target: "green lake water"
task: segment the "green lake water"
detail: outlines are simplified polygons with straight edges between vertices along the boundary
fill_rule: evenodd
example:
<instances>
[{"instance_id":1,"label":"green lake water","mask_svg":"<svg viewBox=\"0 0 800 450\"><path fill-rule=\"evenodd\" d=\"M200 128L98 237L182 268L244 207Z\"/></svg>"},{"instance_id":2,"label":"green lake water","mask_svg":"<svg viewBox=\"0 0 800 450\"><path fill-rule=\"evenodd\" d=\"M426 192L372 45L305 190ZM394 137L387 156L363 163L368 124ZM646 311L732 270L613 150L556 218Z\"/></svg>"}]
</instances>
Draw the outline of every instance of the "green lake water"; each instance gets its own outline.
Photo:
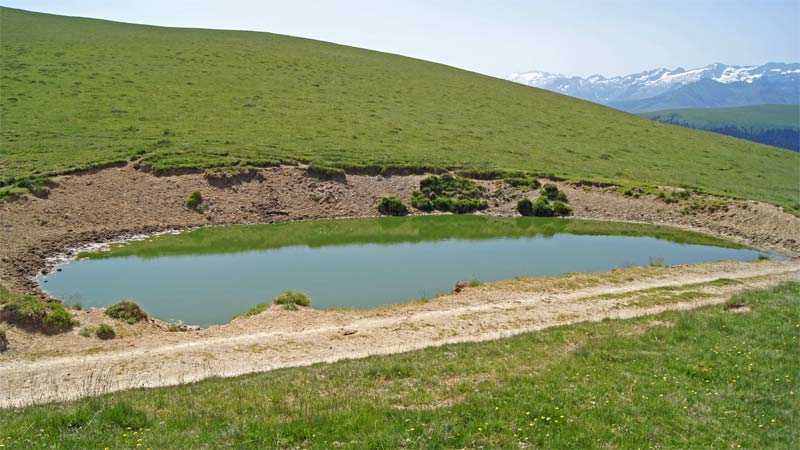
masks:
<instances>
[{"instance_id":1,"label":"green lake water","mask_svg":"<svg viewBox=\"0 0 800 450\"><path fill-rule=\"evenodd\" d=\"M315 308L366 308L448 293L458 280L492 281L523 276L551 276L569 272L594 272L654 263L670 265L728 260L752 261L764 253L706 236L663 227L601 222L535 218L497 218L469 215L433 216L324 220L277 224L204 228L175 235L162 235L114 246L108 251L84 254L77 260L59 265L62 271L38 276L39 285L48 293L69 303L81 303L84 308L107 306L124 299L133 299L155 318L204 326L225 323L235 316L290 289L308 293Z\"/></svg>"}]
</instances>

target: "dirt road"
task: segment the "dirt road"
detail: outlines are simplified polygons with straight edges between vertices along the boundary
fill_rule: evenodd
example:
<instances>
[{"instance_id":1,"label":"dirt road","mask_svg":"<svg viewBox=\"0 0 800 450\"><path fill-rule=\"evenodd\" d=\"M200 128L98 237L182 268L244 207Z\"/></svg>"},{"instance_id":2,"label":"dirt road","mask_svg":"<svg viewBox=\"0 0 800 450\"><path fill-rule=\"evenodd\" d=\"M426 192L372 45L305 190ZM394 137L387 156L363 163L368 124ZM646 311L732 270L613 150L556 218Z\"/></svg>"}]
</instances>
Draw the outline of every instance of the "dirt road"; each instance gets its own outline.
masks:
<instances>
[{"instance_id":1,"label":"dirt road","mask_svg":"<svg viewBox=\"0 0 800 450\"><path fill-rule=\"evenodd\" d=\"M33 336L30 342L12 354L0 355L0 408L74 399L130 388L176 385L214 376L232 376L253 372L382 354L402 352L449 343L488 340L575 322L640 316L668 310L692 308L724 302L733 295L748 289L768 287L786 281L800 281L800 260L744 263L730 262L689 266L632 268L600 274L580 274L551 278L528 278L488 284L427 302L362 311L319 311L305 308L296 312L274 307L256 316L241 318L229 324L195 332L168 333L154 323L140 324L122 329L120 338L101 348L94 338L80 337L77 332L51 337ZM78 317L86 325L104 320L98 311L84 311ZM670 326L662 322L653 322L651 326Z\"/></svg>"}]
</instances>

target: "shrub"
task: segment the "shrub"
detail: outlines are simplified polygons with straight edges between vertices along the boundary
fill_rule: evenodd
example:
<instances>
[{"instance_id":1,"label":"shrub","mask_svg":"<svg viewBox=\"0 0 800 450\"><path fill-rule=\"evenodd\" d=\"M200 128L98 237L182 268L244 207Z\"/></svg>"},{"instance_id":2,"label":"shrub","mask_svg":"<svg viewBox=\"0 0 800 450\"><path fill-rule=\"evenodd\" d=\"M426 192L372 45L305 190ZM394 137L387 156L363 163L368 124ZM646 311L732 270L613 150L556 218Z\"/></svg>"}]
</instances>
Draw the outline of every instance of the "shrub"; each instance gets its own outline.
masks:
<instances>
[{"instance_id":1,"label":"shrub","mask_svg":"<svg viewBox=\"0 0 800 450\"><path fill-rule=\"evenodd\" d=\"M556 201L552 203L552 208L554 215L563 216L567 216L572 214L573 210L570 206L566 204L561 201Z\"/></svg>"},{"instance_id":2,"label":"shrub","mask_svg":"<svg viewBox=\"0 0 800 450\"><path fill-rule=\"evenodd\" d=\"M541 196L532 204L532 212L534 216L541 217L550 217L554 215L553 209L545 196Z\"/></svg>"},{"instance_id":3,"label":"shrub","mask_svg":"<svg viewBox=\"0 0 800 450\"><path fill-rule=\"evenodd\" d=\"M50 332L58 332L68 330L78 323L74 319L72 314L67 311L64 306L58 303L53 303L48 306L50 306L50 312L46 315L42 321L44 330Z\"/></svg>"},{"instance_id":4,"label":"shrub","mask_svg":"<svg viewBox=\"0 0 800 450\"><path fill-rule=\"evenodd\" d=\"M384 215L397 216L404 216L408 214L408 209L402 201L395 197L384 197L380 202L378 207L379 212Z\"/></svg>"},{"instance_id":5,"label":"shrub","mask_svg":"<svg viewBox=\"0 0 800 450\"><path fill-rule=\"evenodd\" d=\"M306 171L308 176L322 180L330 180L344 182L346 181L346 175L343 169L326 166L313 163L308 166Z\"/></svg>"},{"instance_id":6,"label":"shrub","mask_svg":"<svg viewBox=\"0 0 800 450\"><path fill-rule=\"evenodd\" d=\"M525 198L517 201L517 211L523 216L533 216L533 203L529 198Z\"/></svg>"},{"instance_id":7,"label":"shrub","mask_svg":"<svg viewBox=\"0 0 800 450\"><path fill-rule=\"evenodd\" d=\"M420 184L420 189L412 194L412 206L423 211L437 210L460 214L488 208L488 204L484 199L486 190L473 181L462 177L455 177L449 174L438 176L431 176L422 180Z\"/></svg>"},{"instance_id":8,"label":"shrub","mask_svg":"<svg viewBox=\"0 0 800 450\"><path fill-rule=\"evenodd\" d=\"M203 200L201 193L197 191L193 191L190 195L186 203L186 206L191 209L198 210Z\"/></svg>"},{"instance_id":9,"label":"shrub","mask_svg":"<svg viewBox=\"0 0 800 450\"><path fill-rule=\"evenodd\" d=\"M460 199L456 200L453 200L451 205L449 211L458 214L469 213L478 210L482 210L488 208L488 204L486 201L477 199Z\"/></svg>"},{"instance_id":10,"label":"shrub","mask_svg":"<svg viewBox=\"0 0 800 450\"><path fill-rule=\"evenodd\" d=\"M516 188L525 189L537 189L541 186L538 180L534 178L526 176L513 176L505 179L505 182L509 185Z\"/></svg>"},{"instance_id":11,"label":"shrub","mask_svg":"<svg viewBox=\"0 0 800 450\"><path fill-rule=\"evenodd\" d=\"M102 340L106 340L115 339L116 335L114 328L107 324L101 324L96 331L96 336Z\"/></svg>"},{"instance_id":12,"label":"shrub","mask_svg":"<svg viewBox=\"0 0 800 450\"><path fill-rule=\"evenodd\" d=\"M79 331L79 335L83 337L90 337L95 334L95 328L91 327L84 327Z\"/></svg>"},{"instance_id":13,"label":"shrub","mask_svg":"<svg viewBox=\"0 0 800 450\"><path fill-rule=\"evenodd\" d=\"M303 293L290 291L288 291L279 295L273 299L273 303L277 305L282 305L286 309L297 309L298 306L309 306L310 302L309 298Z\"/></svg>"},{"instance_id":14,"label":"shrub","mask_svg":"<svg viewBox=\"0 0 800 450\"><path fill-rule=\"evenodd\" d=\"M9 346L9 342L5 331L4 330L0 330L0 353L1 353L7 350Z\"/></svg>"},{"instance_id":15,"label":"shrub","mask_svg":"<svg viewBox=\"0 0 800 450\"><path fill-rule=\"evenodd\" d=\"M435 197L446 197L458 199L473 198L482 198L485 194L483 188L473 181L462 177L458 177L448 174L444 174L440 176L430 176L420 181L420 191L427 197L431 199Z\"/></svg>"},{"instance_id":16,"label":"shrub","mask_svg":"<svg viewBox=\"0 0 800 450\"><path fill-rule=\"evenodd\" d=\"M55 333L67 330L76 324L76 322L71 314L59 303L48 303L37 297L30 295L20 295L9 300L3 310L3 314L8 322L17 324L21 326L38 329L47 333Z\"/></svg>"},{"instance_id":17,"label":"shrub","mask_svg":"<svg viewBox=\"0 0 800 450\"><path fill-rule=\"evenodd\" d=\"M542 194L549 200L556 200L559 191L556 185L551 183L548 183L542 186Z\"/></svg>"},{"instance_id":18,"label":"shrub","mask_svg":"<svg viewBox=\"0 0 800 450\"><path fill-rule=\"evenodd\" d=\"M564 203L568 203L568 199L564 191L559 190L556 195L555 200Z\"/></svg>"},{"instance_id":19,"label":"shrub","mask_svg":"<svg viewBox=\"0 0 800 450\"><path fill-rule=\"evenodd\" d=\"M441 211L450 211L453 209L454 201L451 197L435 197L432 203L434 209Z\"/></svg>"},{"instance_id":20,"label":"shrub","mask_svg":"<svg viewBox=\"0 0 800 450\"><path fill-rule=\"evenodd\" d=\"M147 319L148 315L144 312L140 306L134 302L128 300L124 300L106 309L106 315L112 318L123 321L129 324L134 324L140 321Z\"/></svg>"},{"instance_id":21,"label":"shrub","mask_svg":"<svg viewBox=\"0 0 800 450\"><path fill-rule=\"evenodd\" d=\"M411 205L415 208L422 211L433 211L433 204L430 199L425 196L421 191L417 190L412 193Z\"/></svg>"}]
</instances>

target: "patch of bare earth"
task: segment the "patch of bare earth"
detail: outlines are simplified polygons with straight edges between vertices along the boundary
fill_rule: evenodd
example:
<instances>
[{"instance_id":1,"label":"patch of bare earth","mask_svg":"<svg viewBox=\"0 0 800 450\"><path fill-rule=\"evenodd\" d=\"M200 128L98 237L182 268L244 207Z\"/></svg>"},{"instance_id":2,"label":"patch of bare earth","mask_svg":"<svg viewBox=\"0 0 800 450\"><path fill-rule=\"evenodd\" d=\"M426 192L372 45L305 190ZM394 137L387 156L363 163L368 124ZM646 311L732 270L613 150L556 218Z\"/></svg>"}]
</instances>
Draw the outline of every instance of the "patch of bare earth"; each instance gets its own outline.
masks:
<instances>
[{"instance_id":1,"label":"patch of bare earth","mask_svg":"<svg viewBox=\"0 0 800 450\"><path fill-rule=\"evenodd\" d=\"M274 308L256 316L238 319L227 325L191 332L169 332L159 320L132 325L111 321L102 310L75 311L81 326L96 326L103 322L114 323L119 338L109 341L78 335L79 330L49 337L4 324L12 349L0 355L0 407L64 400L135 387L173 385L215 376L230 376L275 368L406 351L444 343L487 340L579 321L632 317L673 309L682 309L724 302L739 291L800 279L800 263L795 259L748 263L723 263L665 268L651 267L626 269L602 274L579 274L553 278L532 278L493 283L427 302L361 311L320 311L304 308L297 312ZM408 201L421 176L347 176L347 183L311 179L296 167L267 168L238 180L210 181L201 174L155 176L128 166L98 170L90 174L59 177L47 198L25 197L0 205L0 284L22 291L37 291L29 278L44 267L47 257L89 242L102 242L131 234L202 225L270 222L305 219L375 215L375 205L383 196L394 195ZM688 228L793 255L800 254L797 238L800 220L769 205L734 200L725 210L684 214L679 205L669 205L650 196L634 199L604 188L563 185L578 218L648 222ZM488 215L515 215L516 200L526 194L495 182L484 182L493 194ZM202 192L207 209L201 214L184 206L192 191ZM713 283L722 277L738 281L733 283Z\"/></svg>"}]
</instances>

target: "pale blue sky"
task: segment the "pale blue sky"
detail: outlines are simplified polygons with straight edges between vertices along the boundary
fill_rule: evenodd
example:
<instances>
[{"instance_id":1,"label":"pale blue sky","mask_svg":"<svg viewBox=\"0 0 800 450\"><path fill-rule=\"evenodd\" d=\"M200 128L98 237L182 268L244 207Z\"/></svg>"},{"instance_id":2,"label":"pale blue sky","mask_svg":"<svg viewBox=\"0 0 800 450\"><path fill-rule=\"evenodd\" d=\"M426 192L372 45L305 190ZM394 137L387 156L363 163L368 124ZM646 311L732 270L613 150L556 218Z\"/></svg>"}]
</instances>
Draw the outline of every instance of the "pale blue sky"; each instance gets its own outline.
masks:
<instances>
[{"instance_id":1,"label":"pale blue sky","mask_svg":"<svg viewBox=\"0 0 800 450\"><path fill-rule=\"evenodd\" d=\"M532 1L514 0L395 0L286 0L280 1L262 0L146 0L124 1L82 0L0 0L1 5L44 12L167 26L257 30L305 37L406 55L439 62L495 76L532 69L586 76L591 74L620 75L657 67L699 67L715 62L738 65L759 64L772 61L795 62L800 61L800 0L737 1L733 0L668 0L664 1L610 0L587 1L569 0Z\"/></svg>"}]
</instances>

